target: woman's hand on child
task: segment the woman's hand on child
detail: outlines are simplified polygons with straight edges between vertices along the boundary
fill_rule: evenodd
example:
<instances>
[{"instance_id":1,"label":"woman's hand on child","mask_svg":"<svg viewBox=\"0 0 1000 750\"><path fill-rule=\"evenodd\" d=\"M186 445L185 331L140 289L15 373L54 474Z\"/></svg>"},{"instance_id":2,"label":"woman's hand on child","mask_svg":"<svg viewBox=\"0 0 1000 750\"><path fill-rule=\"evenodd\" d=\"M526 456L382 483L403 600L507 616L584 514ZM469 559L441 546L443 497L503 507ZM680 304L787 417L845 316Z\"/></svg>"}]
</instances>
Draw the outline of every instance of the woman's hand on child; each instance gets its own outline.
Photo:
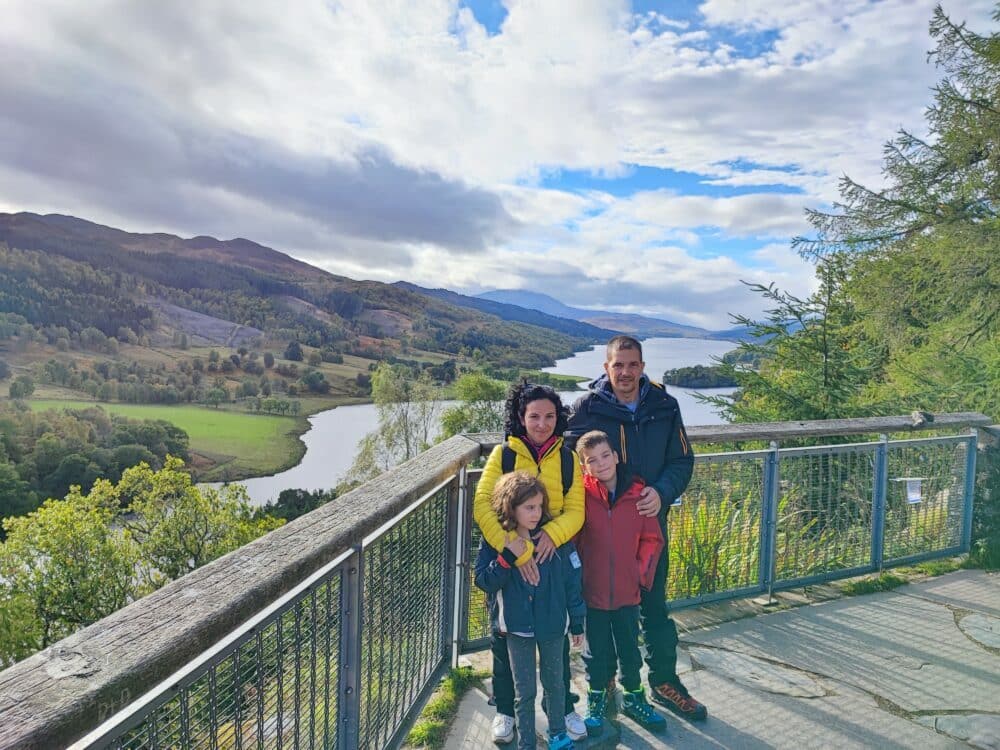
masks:
<instances>
[{"instance_id":1,"label":"woman's hand on child","mask_svg":"<svg viewBox=\"0 0 1000 750\"><path fill-rule=\"evenodd\" d=\"M527 543L521 536L515 536L507 540L505 546L517 557L519 557L527 551Z\"/></svg>"},{"instance_id":2,"label":"woman's hand on child","mask_svg":"<svg viewBox=\"0 0 1000 750\"><path fill-rule=\"evenodd\" d=\"M554 555L556 547L550 536L543 530L535 540L535 557L539 563L544 563Z\"/></svg>"},{"instance_id":3,"label":"woman's hand on child","mask_svg":"<svg viewBox=\"0 0 1000 750\"><path fill-rule=\"evenodd\" d=\"M640 516L649 517L656 516L659 512L662 506L662 502L659 494L657 490L651 486L647 486L641 490L641 496L636 505L638 512Z\"/></svg>"},{"instance_id":4,"label":"woman's hand on child","mask_svg":"<svg viewBox=\"0 0 1000 750\"><path fill-rule=\"evenodd\" d=\"M581 648L583 644L584 638L584 634L571 634L570 637L571 644L573 648Z\"/></svg>"},{"instance_id":5,"label":"woman's hand on child","mask_svg":"<svg viewBox=\"0 0 1000 750\"><path fill-rule=\"evenodd\" d=\"M537 586L540 582L540 574L537 563L534 558L532 558L518 568L524 581L530 585Z\"/></svg>"}]
</instances>

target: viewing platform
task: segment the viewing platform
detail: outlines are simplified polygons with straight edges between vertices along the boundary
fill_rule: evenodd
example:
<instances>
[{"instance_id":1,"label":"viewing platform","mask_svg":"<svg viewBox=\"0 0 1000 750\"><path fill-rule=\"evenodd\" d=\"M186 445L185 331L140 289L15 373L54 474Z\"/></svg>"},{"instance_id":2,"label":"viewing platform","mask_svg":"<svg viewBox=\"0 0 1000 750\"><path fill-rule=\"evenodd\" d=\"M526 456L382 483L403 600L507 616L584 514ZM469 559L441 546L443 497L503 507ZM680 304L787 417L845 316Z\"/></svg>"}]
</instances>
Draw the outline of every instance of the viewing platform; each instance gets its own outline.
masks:
<instances>
[{"instance_id":1,"label":"viewing platform","mask_svg":"<svg viewBox=\"0 0 1000 750\"><path fill-rule=\"evenodd\" d=\"M484 649L488 632L483 597L471 584L470 564L479 542L470 512L480 459L502 436L469 435L453 437L338 499L203 567L0 673L0 748L397 748L441 676L463 656ZM667 597L686 622L696 606L761 596L970 550L977 447L991 437L989 417L965 413L689 428L690 441L699 443L693 481L669 513L670 567ZM774 738L751 729L756 720L796 734L795 746L824 746L821 732L874 715L877 733L849 735L856 743L941 715L938 727L951 726L958 711L997 712L997 617L996 577L978 573L960 573L886 595L831 602L685 633L682 640L691 660L690 687L711 709L708 724L690 730L671 719L668 741L709 743L646 746L767 747ZM810 698L760 688L773 682L816 694ZM990 693L993 703L958 704L978 693ZM899 653L889 644L888 630L905 638ZM968 689L954 686L955 674L973 678Z\"/></svg>"}]
</instances>

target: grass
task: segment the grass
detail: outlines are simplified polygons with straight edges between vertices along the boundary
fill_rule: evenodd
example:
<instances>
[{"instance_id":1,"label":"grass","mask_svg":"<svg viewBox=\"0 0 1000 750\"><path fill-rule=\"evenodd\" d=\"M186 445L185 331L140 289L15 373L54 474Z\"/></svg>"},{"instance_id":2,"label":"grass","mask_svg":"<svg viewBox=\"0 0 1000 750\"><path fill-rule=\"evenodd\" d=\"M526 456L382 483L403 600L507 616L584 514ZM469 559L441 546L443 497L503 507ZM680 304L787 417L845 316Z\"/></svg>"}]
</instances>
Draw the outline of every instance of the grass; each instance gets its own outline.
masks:
<instances>
[{"instance_id":1,"label":"grass","mask_svg":"<svg viewBox=\"0 0 1000 750\"><path fill-rule=\"evenodd\" d=\"M908 583L908 579L891 573L885 572L877 576L863 578L856 580L850 581L840 586L843 593L848 596L855 596L891 590Z\"/></svg>"},{"instance_id":2,"label":"grass","mask_svg":"<svg viewBox=\"0 0 1000 750\"><path fill-rule=\"evenodd\" d=\"M462 667L457 669L452 669L443 680L420 715L405 741L405 747L436 750L442 747L451 723L457 711L462 697L468 689L477 685L490 674L485 670L475 670L470 667Z\"/></svg>"},{"instance_id":3,"label":"grass","mask_svg":"<svg viewBox=\"0 0 1000 750\"><path fill-rule=\"evenodd\" d=\"M950 558L925 561L912 566L912 571L925 575L933 577L959 570L962 566L961 562Z\"/></svg>"},{"instance_id":4,"label":"grass","mask_svg":"<svg viewBox=\"0 0 1000 750\"><path fill-rule=\"evenodd\" d=\"M214 465L199 474L199 481L232 480L275 473L295 465L304 454L304 444L298 439L308 426L306 418L268 415L256 415L197 406L173 406L106 403L98 404L88 400L31 399L26 402L36 411L51 409L81 409L99 406L108 412L136 419L160 419L169 421L189 434L191 451L209 459Z\"/></svg>"}]
</instances>

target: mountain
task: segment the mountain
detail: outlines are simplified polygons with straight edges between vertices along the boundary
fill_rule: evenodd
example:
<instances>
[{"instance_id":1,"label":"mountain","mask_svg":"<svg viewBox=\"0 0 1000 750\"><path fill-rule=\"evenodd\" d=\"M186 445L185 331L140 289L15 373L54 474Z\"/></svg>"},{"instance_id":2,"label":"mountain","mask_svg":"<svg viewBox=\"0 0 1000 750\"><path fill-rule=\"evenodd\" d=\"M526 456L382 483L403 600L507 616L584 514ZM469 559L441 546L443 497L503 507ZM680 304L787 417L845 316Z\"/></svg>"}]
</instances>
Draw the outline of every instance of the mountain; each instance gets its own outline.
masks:
<instances>
[{"instance_id":1,"label":"mountain","mask_svg":"<svg viewBox=\"0 0 1000 750\"><path fill-rule=\"evenodd\" d=\"M575 333L503 318L395 286L337 276L247 239L221 240L206 236L184 238L164 233L133 233L66 215L0 214L0 348L12 364L28 356L21 336L17 346L4 347L4 330L15 330L25 322L37 330L33 338L41 348L30 356L86 350L96 342L110 353L119 347L110 340L143 348L170 348L178 339L193 347L217 345L280 352L292 341L329 353L330 357L352 354L370 361L393 357L422 361L466 358L477 350L486 362L500 367L539 368L586 346L601 337L580 327ZM351 363L361 376L367 374L368 361ZM353 381L353 373L340 369L337 376ZM157 361L173 362L162 350Z\"/></svg>"},{"instance_id":2,"label":"mountain","mask_svg":"<svg viewBox=\"0 0 1000 750\"><path fill-rule=\"evenodd\" d=\"M429 289L402 281L396 282L396 286L445 301L451 304L474 309L493 315L505 320L522 322L540 326L571 335L591 338L598 341L612 337L621 331L596 326L589 323L514 304L509 304L480 297L467 296L443 288ZM569 311L573 308L561 306Z\"/></svg>"},{"instance_id":3,"label":"mountain","mask_svg":"<svg viewBox=\"0 0 1000 750\"><path fill-rule=\"evenodd\" d=\"M639 315L617 313L571 307L548 295L524 290L496 290L477 295L479 298L538 310L547 314L582 321L601 328L609 329L642 337L653 336L702 338L710 338L714 336L713 332L697 327Z\"/></svg>"}]
</instances>

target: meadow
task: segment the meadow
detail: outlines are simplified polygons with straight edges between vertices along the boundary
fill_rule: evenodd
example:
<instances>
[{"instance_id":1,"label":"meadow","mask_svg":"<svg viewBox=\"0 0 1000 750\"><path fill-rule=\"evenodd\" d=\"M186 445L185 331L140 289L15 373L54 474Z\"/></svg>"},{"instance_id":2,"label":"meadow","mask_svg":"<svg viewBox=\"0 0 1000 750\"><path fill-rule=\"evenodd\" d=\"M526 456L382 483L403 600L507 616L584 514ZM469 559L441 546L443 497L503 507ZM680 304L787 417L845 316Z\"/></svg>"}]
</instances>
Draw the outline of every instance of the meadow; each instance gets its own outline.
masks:
<instances>
[{"instance_id":1,"label":"meadow","mask_svg":"<svg viewBox=\"0 0 1000 750\"><path fill-rule=\"evenodd\" d=\"M233 480L276 473L291 467L300 461L306 447L298 437L309 427L304 416L294 417L250 414L197 406L174 406L98 403L88 400L32 399L26 402L33 410L62 409L84 409L98 406L110 413L137 419L163 419L182 429L189 435L193 466L197 471L199 481Z\"/></svg>"}]
</instances>

